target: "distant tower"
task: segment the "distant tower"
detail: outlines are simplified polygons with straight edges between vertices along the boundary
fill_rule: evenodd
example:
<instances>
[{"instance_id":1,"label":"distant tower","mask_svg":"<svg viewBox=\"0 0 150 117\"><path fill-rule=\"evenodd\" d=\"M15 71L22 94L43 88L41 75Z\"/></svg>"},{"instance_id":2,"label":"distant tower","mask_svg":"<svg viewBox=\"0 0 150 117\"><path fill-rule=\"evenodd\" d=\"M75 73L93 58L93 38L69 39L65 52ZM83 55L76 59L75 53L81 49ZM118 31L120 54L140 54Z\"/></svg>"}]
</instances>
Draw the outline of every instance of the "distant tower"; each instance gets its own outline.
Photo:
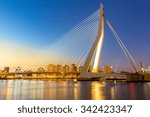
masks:
<instances>
[{"instance_id":1,"label":"distant tower","mask_svg":"<svg viewBox=\"0 0 150 117\"><path fill-rule=\"evenodd\" d=\"M100 59L101 55L103 42L104 38L104 7L102 3L100 6L100 15L99 20L98 33L97 37L94 43L93 44L93 45L86 60L81 73L80 76L81 77L87 76L85 74L88 72L92 61L94 58L94 64L92 70L92 72L96 73L99 72Z\"/></svg>"}]
</instances>

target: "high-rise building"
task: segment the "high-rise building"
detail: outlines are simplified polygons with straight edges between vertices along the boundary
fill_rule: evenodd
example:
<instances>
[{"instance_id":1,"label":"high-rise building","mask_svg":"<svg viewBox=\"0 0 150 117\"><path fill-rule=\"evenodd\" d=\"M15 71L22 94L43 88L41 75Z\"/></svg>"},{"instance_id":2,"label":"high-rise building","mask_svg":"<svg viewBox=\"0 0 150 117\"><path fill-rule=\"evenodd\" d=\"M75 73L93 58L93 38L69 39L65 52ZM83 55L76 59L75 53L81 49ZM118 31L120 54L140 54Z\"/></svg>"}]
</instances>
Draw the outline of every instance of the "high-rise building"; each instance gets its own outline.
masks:
<instances>
[{"instance_id":1,"label":"high-rise building","mask_svg":"<svg viewBox=\"0 0 150 117\"><path fill-rule=\"evenodd\" d=\"M106 73L112 73L113 71L113 70L112 66L103 66L103 72Z\"/></svg>"},{"instance_id":2,"label":"high-rise building","mask_svg":"<svg viewBox=\"0 0 150 117\"><path fill-rule=\"evenodd\" d=\"M63 65L63 72L69 72L69 65L65 65L64 67Z\"/></svg>"},{"instance_id":3,"label":"high-rise building","mask_svg":"<svg viewBox=\"0 0 150 117\"><path fill-rule=\"evenodd\" d=\"M82 66L78 66L78 70L76 71L81 72L82 70Z\"/></svg>"},{"instance_id":4,"label":"high-rise building","mask_svg":"<svg viewBox=\"0 0 150 117\"><path fill-rule=\"evenodd\" d=\"M56 66L52 64L49 64L47 67L47 71L50 72L55 72L56 71L55 68Z\"/></svg>"},{"instance_id":5,"label":"high-rise building","mask_svg":"<svg viewBox=\"0 0 150 117\"><path fill-rule=\"evenodd\" d=\"M71 64L71 66L70 71L73 72L77 72L77 69L76 64Z\"/></svg>"},{"instance_id":6,"label":"high-rise building","mask_svg":"<svg viewBox=\"0 0 150 117\"><path fill-rule=\"evenodd\" d=\"M56 68L57 68L57 72L62 72L63 70L63 69L62 65L57 65Z\"/></svg>"},{"instance_id":7,"label":"high-rise building","mask_svg":"<svg viewBox=\"0 0 150 117\"><path fill-rule=\"evenodd\" d=\"M9 67L4 67L4 71L5 73L9 73Z\"/></svg>"}]
</instances>

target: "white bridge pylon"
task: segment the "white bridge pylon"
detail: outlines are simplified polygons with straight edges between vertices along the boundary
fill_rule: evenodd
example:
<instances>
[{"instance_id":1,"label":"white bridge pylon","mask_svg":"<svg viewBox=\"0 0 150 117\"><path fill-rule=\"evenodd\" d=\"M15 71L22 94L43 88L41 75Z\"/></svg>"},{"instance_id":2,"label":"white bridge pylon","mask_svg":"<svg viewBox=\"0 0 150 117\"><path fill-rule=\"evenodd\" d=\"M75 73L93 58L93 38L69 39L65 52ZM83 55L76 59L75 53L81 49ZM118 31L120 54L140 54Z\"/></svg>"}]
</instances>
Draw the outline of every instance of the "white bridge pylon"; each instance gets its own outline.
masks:
<instances>
[{"instance_id":1,"label":"white bridge pylon","mask_svg":"<svg viewBox=\"0 0 150 117\"><path fill-rule=\"evenodd\" d=\"M107 77L105 76L118 76L118 75L120 76L121 74L115 74L117 73L111 74L104 74L103 72L103 74L99 72L100 61L101 57L102 48L104 37L104 19L106 19L106 21L110 29L115 37L116 40L120 46L124 53L128 59L130 63L135 71L136 73L137 71L136 66L137 68L137 66L135 61L125 46L116 32L108 20L108 19L105 18L104 13L104 7L102 3L100 6L100 13L99 20L98 33L96 38L86 60L81 73L80 72L80 77L83 78L101 77L103 76ZM93 68L90 68L92 63L93 60L94 65L93 63Z\"/></svg>"},{"instance_id":2,"label":"white bridge pylon","mask_svg":"<svg viewBox=\"0 0 150 117\"><path fill-rule=\"evenodd\" d=\"M88 78L95 77L99 74L97 74L99 71L100 59L101 55L103 42L104 38L104 7L102 3L100 6L100 14L99 19L98 34L96 40L95 40L91 49L86 60L81 73L80 76L80 77L84 78ZM94 62L93 67L91 71L92 72L89 72L91 64L94 59Z\"/></svg>"}]
</instances>

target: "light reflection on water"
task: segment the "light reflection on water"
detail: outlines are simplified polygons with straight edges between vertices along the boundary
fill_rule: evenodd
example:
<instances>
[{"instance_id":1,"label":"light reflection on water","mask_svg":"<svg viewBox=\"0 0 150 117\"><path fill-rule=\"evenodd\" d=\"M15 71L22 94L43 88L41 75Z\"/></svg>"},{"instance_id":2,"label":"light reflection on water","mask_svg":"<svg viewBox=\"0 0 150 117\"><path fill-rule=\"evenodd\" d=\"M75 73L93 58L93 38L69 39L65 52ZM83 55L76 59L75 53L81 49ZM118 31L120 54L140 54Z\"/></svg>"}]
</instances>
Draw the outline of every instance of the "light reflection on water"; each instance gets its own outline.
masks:
<instances>
[{"instance_id":1,"label":"light reflection on water","mask_svg":"<svg viewBox=\"0 0 150 117\"><path fill-rule=\"evenodd\" d=\"M114 99L112 100L118 99L122 100L129 99L129 100L134 99L132 100L139 99L150 99L150 92L149 94L150 88L150 83L132 83L108 81L103 82L97 81L90 82L90 81L73 82L73 80L0 80L0 99L3 100L24 100L22 99L29 100L79 100L103 100L108 99L106 100Z\"/></svg>"}]
</instances>

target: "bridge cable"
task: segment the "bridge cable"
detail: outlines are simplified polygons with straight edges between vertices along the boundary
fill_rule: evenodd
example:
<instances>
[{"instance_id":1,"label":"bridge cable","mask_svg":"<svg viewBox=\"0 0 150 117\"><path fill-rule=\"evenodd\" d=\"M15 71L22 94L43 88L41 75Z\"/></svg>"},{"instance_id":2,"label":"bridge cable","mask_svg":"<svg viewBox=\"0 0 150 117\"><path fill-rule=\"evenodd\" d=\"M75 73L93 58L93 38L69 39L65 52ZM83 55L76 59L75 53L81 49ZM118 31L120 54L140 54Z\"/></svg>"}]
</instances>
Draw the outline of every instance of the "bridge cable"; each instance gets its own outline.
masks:
<instances>
[{"instance_id":1,"label":"bridge cable","mask_svg":"<svg viewBox=\"0 0 150 117\"><path fill-rule=\"evenodd\" d=\"M106 21L110 29L115 37L115 38L122 49L124 53L128 59L132 66L135 71L136 73L137 71L136 66L137 66L133 58L125 46L116 32L113 27L108 20L107 18Z\"/></svg>"},{"instance_id":2,"label":"bridge cable","mask_svg":"<svg viewBox=\"0 0 150 117\"><path fill-rule=\"evenodd\" d=\"M55 47L59 47L61 49L57 51L54 51L56 52L51 54L54 55L52 54L57 55L59 56L54 56L53 58L49 59L48 57L44 56L44 57L41 62L41 63L34 66L32 66L32 71L33 69L37 69L39 66L43 65L48 62L48 61L53 63L55 61L59 61L56 59L60 59L60 54L64 52L63 57L64 58L69 54L72 52L74 46L75 48L80 42L80 44L83 43L86 48L90 46L91 44L89 43L93 43L93 38L92 40L88 40L86 34L86 39L84 36L82 41L79 37L81 37L78 32L82 32L83 29L83 33L88 32L91 30L90 28L91 26L93 27L94 25L88 26L87 24L91 23L92 24L99 13L98 14L98 10L91 15L76 26L62 36L56 41L53 44L49 45L50 46L46 48L46 52L45 50L44 53L48 52L50 55L51 53ZM84 55L85 52L85 50L84 50L82 46L81 46L82 51L81 51L77 54L81 53L80 58L81 59L82 54ZM77 40L69 40L75 35ZM70 48L67 52L62 49L66 49L64 47ZM65 38L65 42L68 42L65 45L61 43L64 41ZM75 59L77 58L72 56L74 60L75 61L79 61ZM92 34L94 31L92 30ZM84 53L81 52L83 51L84 51ZM27 69L30 70L31 70L31 69ZM75 39L74 37L73 39ZM94 17L94 20L93 19Z\"/></svg>"}]
</instances>

